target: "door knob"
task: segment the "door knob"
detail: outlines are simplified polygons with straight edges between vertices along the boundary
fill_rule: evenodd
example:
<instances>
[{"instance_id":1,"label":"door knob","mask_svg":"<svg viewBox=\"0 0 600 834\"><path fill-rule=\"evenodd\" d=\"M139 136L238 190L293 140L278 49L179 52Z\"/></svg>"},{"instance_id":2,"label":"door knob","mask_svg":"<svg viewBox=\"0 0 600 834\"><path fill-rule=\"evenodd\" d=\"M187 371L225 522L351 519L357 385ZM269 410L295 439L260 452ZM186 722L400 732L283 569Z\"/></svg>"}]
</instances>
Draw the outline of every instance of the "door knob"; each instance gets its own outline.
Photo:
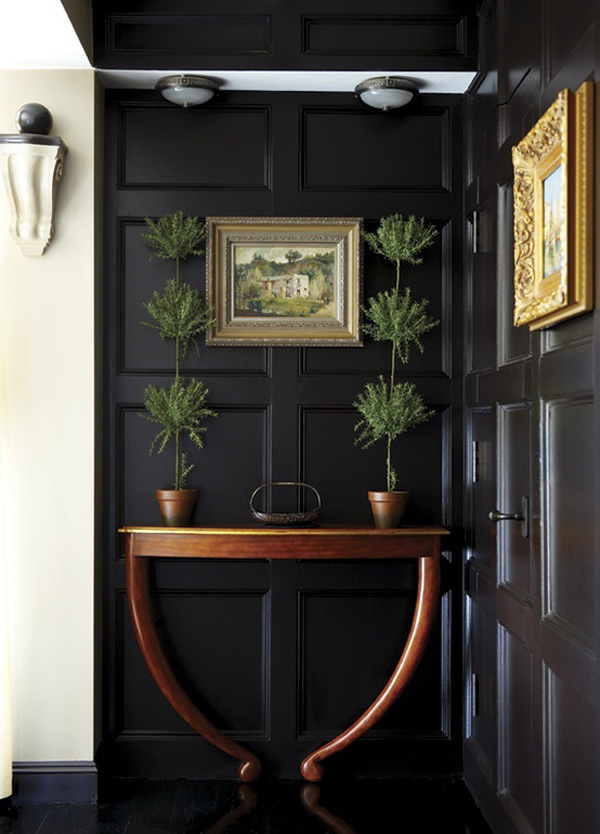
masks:
<instances>
[{"instance_id":1,"label":"door knob","mask_svg":"<svg viewBox=\"0 0 600 834\"><path fill-rule=\"evenodd\" d=\"M512 513L503 513L497 510L494 510L489 513L489 519L494 522L509 520L515 520L522 521L524 520L524 516L520 514Z\"/></svg>"},{"instance_id":2,"label":"door knob","mask_svg":"<svg viewBox=\"0 0 600 834\"><path fill-rule=\"evenodd\" d=\"M521 534L523 538L528 538L529 534L529 502L527 496L522 496L521 501L521 513L505 513L498 510L492 510L489 514L489 519L494 522L507 521L521 521Z\"/></svg>"}]
</instances>

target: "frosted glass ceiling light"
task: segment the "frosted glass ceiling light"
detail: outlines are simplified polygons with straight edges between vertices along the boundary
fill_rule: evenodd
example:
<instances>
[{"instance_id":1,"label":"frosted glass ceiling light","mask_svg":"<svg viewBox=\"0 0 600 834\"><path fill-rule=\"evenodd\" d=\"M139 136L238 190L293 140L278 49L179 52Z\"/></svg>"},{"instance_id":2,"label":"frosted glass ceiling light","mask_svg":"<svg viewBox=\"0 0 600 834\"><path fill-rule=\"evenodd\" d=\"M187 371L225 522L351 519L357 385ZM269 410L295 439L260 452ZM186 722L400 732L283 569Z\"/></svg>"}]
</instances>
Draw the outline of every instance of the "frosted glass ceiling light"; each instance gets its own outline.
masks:
<instances>
[{"instance_id":1,"label":"frosted glass ceiling light","mask_svg":"<svg viewBox=\"0 0 600 834\"><path fill-rule=\"evenodd\" d=\"M219 89L219 84L214 80L206 77L180 75L160 78L154 88L168 101L186 108L203 104L212 98Z\"/></svg>"},{"instance_id":2,"label":"frosted glass ceiling light","mask_svg":"<svg viewBox=\"0 0 600 834\"><path fill-rule=\"evenodd\" d=\"M409 103L418 92L418 88L413 82L406 79L395 77L378 77L365 80L356 86L354 91L356 96L361 98L364 103L372 107L385 111L401 107Z\"/></svg>"}]
</instances>

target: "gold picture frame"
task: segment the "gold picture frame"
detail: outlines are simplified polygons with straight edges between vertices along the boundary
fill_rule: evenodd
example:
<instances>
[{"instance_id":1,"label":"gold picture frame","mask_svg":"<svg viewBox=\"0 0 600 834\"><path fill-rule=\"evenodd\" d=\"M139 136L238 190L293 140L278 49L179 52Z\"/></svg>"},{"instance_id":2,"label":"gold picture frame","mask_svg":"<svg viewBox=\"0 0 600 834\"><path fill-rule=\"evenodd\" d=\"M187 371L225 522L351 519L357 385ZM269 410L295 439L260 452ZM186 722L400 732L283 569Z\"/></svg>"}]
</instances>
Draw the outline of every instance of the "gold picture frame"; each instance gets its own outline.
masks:
<instances>
[{"instance_id":1,"label":"gold picture frame","mask_svg":"<svg viewBox=\"0 0 600 834\"><path fill-rule=\"evenodd\" d=\"M362 219L357 218L207 217L206 222L207 247L207 302L214 310L215 324L207 333L207 346L271 345L288 346L361 346L360 325L360 308L362 289Z\"/></svg>"},{"instance_id":2,"label":"gold picture frame","mask_svg":"<svg viewBox=\"0 0 600 834\"><path fill-rule=\"evenodd\" d=\"M563 90L553 104L518 145L512 148L514 179L514 325L529 324L530 330L537 330L592 309L592 244L593 82L585 82L574 95L569 89Z\"/></svg>"}]
</instances>

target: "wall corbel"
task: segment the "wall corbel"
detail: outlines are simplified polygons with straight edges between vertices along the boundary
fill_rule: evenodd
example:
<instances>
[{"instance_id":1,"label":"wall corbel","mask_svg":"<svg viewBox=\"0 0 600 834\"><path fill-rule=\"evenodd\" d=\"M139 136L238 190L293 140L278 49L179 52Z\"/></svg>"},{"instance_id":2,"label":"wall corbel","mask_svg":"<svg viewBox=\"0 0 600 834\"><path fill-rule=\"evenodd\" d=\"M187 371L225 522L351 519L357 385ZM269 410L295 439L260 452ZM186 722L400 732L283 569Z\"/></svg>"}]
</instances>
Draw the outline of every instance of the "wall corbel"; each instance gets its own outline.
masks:
<instances>
[{"instance_id":1,"label":"wall corbel","mask_svg":"<svg viewBox=\"0 0 600 834\"><path fill-rule=\"evenodd\" d=\"M45 252L53 236L53 220L59 181L62 177L65 156L68 150L60 137L49 136L52 125L52 115L43 105L31 103L23 106L17 114L18 134L0 134L0 163L11 210L10 233L25 256L40 256Z\"/></svg>"}]
</instances>

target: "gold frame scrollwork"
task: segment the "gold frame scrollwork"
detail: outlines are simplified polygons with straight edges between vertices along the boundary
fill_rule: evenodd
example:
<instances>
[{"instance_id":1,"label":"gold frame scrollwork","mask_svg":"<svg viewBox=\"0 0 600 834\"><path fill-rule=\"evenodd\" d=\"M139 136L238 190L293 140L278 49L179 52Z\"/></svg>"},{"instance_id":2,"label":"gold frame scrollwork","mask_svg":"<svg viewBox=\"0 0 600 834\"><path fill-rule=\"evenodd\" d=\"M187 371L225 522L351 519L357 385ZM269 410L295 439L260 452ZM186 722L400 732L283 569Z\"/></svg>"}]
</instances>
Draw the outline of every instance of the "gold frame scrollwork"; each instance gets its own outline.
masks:
<instances>
[{"instance_id":1,"label":"gold frame scrollwork","mask_svg":"<svg viewBox=\"0 0 600 834\"><path fill-rule=\"evenodd\" d=\"M519 144L512 148L514 180L514 325L528 324L533 331L593 309L592 263L593 106L594 84L587 81L574 93L567 89L562 91L552 105ZM545 234L544 182L559 169L563 185L560 195L560 222L558 232L562 240L562 255L558 269L547 271L544 256Z\"/></svg>"}]
</instances>

